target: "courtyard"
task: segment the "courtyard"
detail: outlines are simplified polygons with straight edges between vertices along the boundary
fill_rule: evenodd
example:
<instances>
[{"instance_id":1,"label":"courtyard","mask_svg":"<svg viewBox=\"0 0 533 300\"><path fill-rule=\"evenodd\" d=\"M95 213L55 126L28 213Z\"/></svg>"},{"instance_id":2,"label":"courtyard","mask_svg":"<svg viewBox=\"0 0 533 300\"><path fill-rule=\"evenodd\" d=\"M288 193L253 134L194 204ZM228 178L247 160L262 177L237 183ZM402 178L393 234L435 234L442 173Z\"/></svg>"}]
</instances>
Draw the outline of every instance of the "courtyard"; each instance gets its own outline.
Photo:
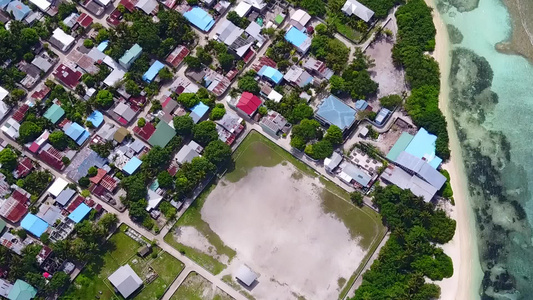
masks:
<instances>
[{"instance_id":1,"label":"courtyard","mask_svg":"<svg viewBox=\"0 0 533 300\"><path fill-rule=\"evenodd\" d=\"M78 275L69 289L64 295L69 299L123 299L119 294L115 292L113 287L107 278L122 265L129 264L134 271L144 282L142 288L134 294L131 298L137 300L142 300L157 299L161 298L166 290L184 268L182 262L157 247L152 249L152 252L143 258L137 255L137 250L141 247L141 243L133 239L125 233L127 226L122 225L112 237L102 247L102 255L92 262L88 263L82 272ZM146 279L148 274L158 274L151 277L150 281Z\"/></svg>"},{"instance_id":2,"label":"courtyard","mask_svg":"<svg viewBox=\"0 0 533 300\"><path fill-rule=\"evenodd\" d=\"M257 132L253 130L234 153L234 164L217 184L209 188L186 213L178 222L176 227L166 236L165 240L209 270L227 279L231 277L240 266L245 264L260 276L255 284L241 292L250 294L257 299L287 299L303 297L309 299L337 299L351 284L361 268L385 234L379 215L367 207L360 208L351 204L346 191L316 174L313 170ZM219 264L215 271L207 266Z\"/></svg>"}]
</instances>

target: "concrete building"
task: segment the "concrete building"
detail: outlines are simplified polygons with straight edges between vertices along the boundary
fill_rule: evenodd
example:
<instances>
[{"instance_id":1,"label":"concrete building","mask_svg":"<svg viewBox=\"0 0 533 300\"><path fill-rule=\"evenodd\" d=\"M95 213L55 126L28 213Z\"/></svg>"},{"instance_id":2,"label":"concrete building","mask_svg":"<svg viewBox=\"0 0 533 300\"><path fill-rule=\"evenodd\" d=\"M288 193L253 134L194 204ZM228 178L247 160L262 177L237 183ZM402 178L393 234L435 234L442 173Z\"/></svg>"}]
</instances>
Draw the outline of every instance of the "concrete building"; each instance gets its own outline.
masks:
<instances>
[{"instance_id":1,"label":"concrete building","mask_svg":"<svg viewBox=\"0 0 533 300\"><path fill-rule=\"evenodd\" d=\"M107 278L115 288L124 298L128 298L130 296L142 286L143 282L139 276L135 272L128 264L122 266Z\"/></svg>"}]
</instances>

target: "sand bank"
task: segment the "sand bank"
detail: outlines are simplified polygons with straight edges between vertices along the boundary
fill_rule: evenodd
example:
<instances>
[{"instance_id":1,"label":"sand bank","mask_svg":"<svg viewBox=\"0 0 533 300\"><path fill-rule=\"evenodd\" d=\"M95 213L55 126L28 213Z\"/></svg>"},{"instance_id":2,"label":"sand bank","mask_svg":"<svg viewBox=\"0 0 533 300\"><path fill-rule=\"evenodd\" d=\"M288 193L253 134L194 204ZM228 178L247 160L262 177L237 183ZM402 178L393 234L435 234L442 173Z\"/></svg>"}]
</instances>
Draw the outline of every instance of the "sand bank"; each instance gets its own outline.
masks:
<instances>
[{"instance_id":1,"label":"sand bank","mask_svg":"<svg viewBox=\"0 0 533 300\"><path fill-rule=\"evenodd\" d=\"M447 120L451 151L452 155L450 161L443 166L450 174L452 187L454 192L455 206L450 206L449 210L451 217L457 221L456 233L453 239L443 246L445 253L450 256L453 262L454 272L452 277L436 283L441 287L441 299L449 300L460 299L474 299L479 298L478 293L482 277L482 272L479 262L475 221L471 206L469 202L466 184L466 178L460 146L452 118L451 111L449 107L449 76L451 60L450 45L446 25L441 18L432 0L425 0L428 6L434 8L433 19L437 31L436 38L436 48L433 55L440 65L441 79L441 87L439 105Z\"/></svg>"}]
</instances>

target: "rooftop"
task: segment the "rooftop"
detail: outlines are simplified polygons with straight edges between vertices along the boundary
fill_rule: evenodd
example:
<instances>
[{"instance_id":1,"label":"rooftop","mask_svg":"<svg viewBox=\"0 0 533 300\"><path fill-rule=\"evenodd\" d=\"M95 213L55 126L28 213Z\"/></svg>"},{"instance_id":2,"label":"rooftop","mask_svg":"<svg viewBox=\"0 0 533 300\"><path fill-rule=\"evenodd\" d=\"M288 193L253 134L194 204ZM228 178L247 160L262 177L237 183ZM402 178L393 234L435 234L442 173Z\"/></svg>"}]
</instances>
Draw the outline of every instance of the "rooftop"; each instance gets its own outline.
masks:
<instances>
[{"instance_id":1,"label":"rooftop","mask_svg":"<svg viewBox=\"0 0 533 300\"><path fill-rule=\"evenodd\" d=\"M142 77L142 79L146 82L152 82L158 74L159 71L164 68L164 64L157 60L156 60L144 74Z\"/></svg>"},{"instance_id":2,"label":"rooftop","mask_svg":"<svg viewBox=\"0 0 533 300\"><path fill-rule=\"evenodd\" d=\"M107 278L111 283L118 291L124 298L127 298L142 286L143 282L139 276L135 272L128 264L122 266Z\"/></svg>"},{"instance_id":3,"label":"rooftop","mask_svg":"<svg viewBox=\"0 0 533 300\"><path fill-rule=\"evenodd\" d=\"M152 146L156 146L165 147L168 143L176 134L175 130L169 125L166 123L161 121L157 124L155 132L151 135L151 136L148 141Z\"/></svg>"},{"instance_id":4,"label":"rooftop","mask_svg":"<svg viewBox=\"0 0 533 300\"><path fill-rule=\"evenodd\" d=\"M134 157L131 158L124 166L122 170L126 172L127 174L131 175L139 168L142 163L142 161L138 158L134 156Z\"/></svg>"},{"instance_id":5,"label":"rooftop","mask_svg":"<svg viewBox=\"0 0 533 300\"><path fill-rule=\"evenodd\" d=\"M183 14L184 17L195 26L201 30L205 32L209 31L213 26L215 22L212 16L206 12L206 11L201 8L196 6L192 8L188 11Z\"/></svg>"},{"instance_id":6,"label":"rooftop","mask_svg":"<svg viewBox=\"0 0 533 300\"><path fill-rule=\"evenodd\" d=\"M301 31L297 28L293 26L287 31L285 35L285 39L296 47L302 52L306 52L309 48L311 44L311 39L308 35Z\"/></svg>"},{"instance_id":7,"label":"rooftop","mask_svg":"<svg viewBox=\"0 0 533 300\"><path fill-rule=\"evenodd\" d=\"M15 19L15 20L20 21L22 20L30 13L31 9L26 5L20 1L16 0L11 2L7 5L6 11L9 13L12 13Z\"/></svg>"},{"instance_id":8,"label":"rooftop","mask_svg":"<svg viewBox=\"0 0 533 300\"><path fill-rule=\"evenodd\" d=\"M48 225L45 221L34 215L30 213L31 214L27 214L21 222L21 227L37 237L39 237L48 229Z\"/></svg>"},{"instance_id":9,"label":"rooftop","mask_svg":"<svg viewBox=\"0 0 533 300\"><path fill-rule=\"evenodd\" d=\"M119 60L119 62L123 65L130 65L142 52L142 47L137 44L134 44L131 48L127 50L124 54Z\"/></svg>"},{"instance_id":10,"label":"rooftop","mask_svg":"<svg viewBox=\"0 0 533 300\"><path fill-rule=\"evenodd\" d=\"M32 286L24 281L23 280L17 279L13 287L9 293L7 298L10 300L29 300L35 297L37 293L37 290Z\"/></svg>"},{"instance_id":11,"label":"rooftop","mask_svg":"<svg viewBox=\"0 0 533 300\"><path fill-rule=\"evenodd\" d=\"M77 123L73 122L63 128L64 131L66 135L73 139L78 145L81 145L89 138L90 134L87 130Z\"/></svg>"},{"instance_id":12,"label":"rooftop","mask_svg":"<svg viewBox=\"0 0 533 300\"><path fill-rule=\"evenodd\" d=\"M374 14L374 12L368 8L366 6L355 0L346 0L345 4L344 5L341 10L346 14L349 15L354 15L366 22L367 22L371 19Z\"/></svg>"},{"instance_id":13,"label":"rooftop","mask_svg":"<svg viewBox=\"0 0 533 300\"><path fill-rule=\"evenodd\" d=\"M59 177L53 182L53 183L48 190L48 191L52 196L57 197L65 188L68 184L69 183L65 180Z\"/></svg>"},{"instance_id":14,"label":"rooftop","mask_svg":"<svg viewBox=\"0 0 533 300\"><path fill-rule=\"evenodd\" d=\"M263 76L261 77L266 77L272 81L276 84L279 84L283 78L283 74L278 70L270 66L265 65L259 70L258 75Z\"/></svg>"},{"instance_id":15,"label":"rooftop","mask_svg":"<svg viewBox=\"0 0 533 300\"><path fill-rule=\"evenodd\" d=\"M253 283L258 277L258 275L256 274L249 268L245 265L242 265L237 271L235 275L236 278L247 286L251 286Z\"/></svg>"},{"instance_id":16,"label":"rooftop","mask_svg":"<svg viewBox=\"0 0 533 300\"><path fill-rule=\"evenodd\" d=\"M331 125L335 125L339 127L343 131L349 128L355 121L356 111L336 97L332 95L328 96L330 97L325 98L318 108L316 112L316 116L323 121Z\"/></svg>"},{"instance_id":17,"label":"rooftop","mask_svg":"<svg viewBox=\"0 0 533 300\"><path fill-rule=\"evenodd\" d=\"M239 109L245 113L249 115L252 115L259 107L262 103L262 102L259 97L253 94L248 92L243 92L236 106Z\"/></svg>"},{"instance_id":18,"label":"rooftop","mask_svg":"<svg viewBox=\"0 0 533 300\"><path fill-rule=\"evenodd\" d=\"M104 121L104 117L102 113L100 111L96 110L95 110L87 117L87 121L90 121L95 127L99 127L103 122Z\"/></svg>"},{"instance_id":19,"label":"rooftop","mask_svg":"<svg viewBox=\"0 0 533 300\"><path fill-rule=\"evenodd\" d=\"M55 124L64 116L65 112L60 106L54 103L44 114L43 116L54 124Z\"/></svg>"},{"instance_id":20,"label":"rooftop","mask_svg":"<svg viewBox=\"0 0 533 300\"><path fill-rule=\"evenodd\" d=\"M200 156L195 149L188 145L184 145L175 156L176 159L179 164L187 163L191 162L193 158L198 157Z\"/></svg>"},{"instance_id":21,"label":"rooftop","mask_svg":"<svg viewBox=\"0 0 533 300\"><path fill-rule=\"evenodd\" d=\"M191 110L190 116L195 124L199 122L205 115L208 111L209 110L209 106L206 105L202 102L200 102L200 103L193 107Z\"/></svg>"},{"instance_id":22,"label":"rooftop","mask_svg":"<svg viewBox=\"0 0 533 300\"><path fill-rule=\"evenodd\" d=\"M75 210L68 215L68 218L74 222L77 223L81 222L90 211L92 209L84 203L81 203Z\"/></svg>"},{"instance_id":23,"label":"rooftop","mask_svg":"<svg viewBox=\"0 0 533 300\"><path fill-rule=\"evenodd\" d=\"M436 141L437 137L429 132L423 128L420 129L405 149L406 152L416 157L421 158L428 162L435 169L442 163L442 159L436 156Z\"/></svg>"}]
</instances>

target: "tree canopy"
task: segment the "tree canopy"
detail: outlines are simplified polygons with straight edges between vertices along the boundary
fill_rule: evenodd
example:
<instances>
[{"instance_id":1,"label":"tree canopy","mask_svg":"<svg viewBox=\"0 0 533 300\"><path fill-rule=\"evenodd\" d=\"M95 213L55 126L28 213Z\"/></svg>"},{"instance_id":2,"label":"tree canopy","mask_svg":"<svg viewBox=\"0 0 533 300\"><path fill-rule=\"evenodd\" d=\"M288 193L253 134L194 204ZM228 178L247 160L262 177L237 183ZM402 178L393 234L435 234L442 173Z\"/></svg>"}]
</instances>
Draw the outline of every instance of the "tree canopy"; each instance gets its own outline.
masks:
<instances>
[{"instance_id":1,"label":"tree canopy","mask_svg":"<svg viewBox=\"0 0 533 300\"><path fill-rule=\"evenodd\" d=\"M257 95L260 91L260 88L258 82L256 81L254 76L255 72L253 73L248 73L246 74L238 80L238 88L242 91L244 91L252 93Z\"/></svg>"},{"instance_id":2,"label":"tree canopy","mask_svg":"<svg viewBox=\"0 0 533 300\"><path fill-rule=\"evenodd\" d=\"M0 160L1 168L6 170L10 172L14 170L16 168L17 164L17 156L15 152L9 148L4 148L0 153Z\"/></svg>"},{"instance_id":3,"label":"tree canopy","mask_svg":"<svg viewBox=\"0 0 533 300\"><path fill-rule=\"evenodd\" d=\"M194 122L192 118L187 114L188 115L178 116L174 117L173 122L174 127L177 133L183 136L187 136L191 134L194 126Z\"/></svg>"},{"instance_id":4,"label":"tree canopy","mask_svg":"<svg viewBox=\"0 0 533 300\"><path fill-rule=\"evenodd\" d=\"M324 139L328 140L332 145L338 145L342 144L344 140L342 131L339 127L335 125L331 125L327 130Z\"/></svg>"},{"instance_id":5,"label":"tree canopy","mask_svg":"<svg viewBox=\"0 0 533 300\"><path fill-rule=\"evenodd\" d=\"M57 130L49 134L49 141L52 146L57 149L61 151L65 150L68 146L68 141L69 137L61 131Z\"/></svg>"},{"instance_id":6,"label":"tree canopy","mask_svg":"<svg viewBox=\"0 0 533 300\"><path fill-rule=\"evenodd\" d=\"M110 108L113 103L113 96L111 92L107 90L100 90L97 94L96 99L96 103L101 107L105 109Z\"/></svg>"},{"instance_id":7,"label":"tree canopy","mask_svg":"<svg viewBox=\"0 0 533 300\"><path fill-rule=\"evenodd\" d=\"M222 141L218 139L209 143L204 150L204 156L211 162L216 165L220 165L222 163L226 161L230 158L232 154L231 147Z\"/></svg>"},{"instance_id":8,"label":"tree canopy","mask_svg":"<svg viewBox=\"0 0 533 300\"><path fill-rule=\"evenodd\" d=\"M218 139L218 133L216 129L216 124L212 121L203 121L194 126L193 131L193 136L195 141L204 146L208 145L211 141L214 141Z\"/></svg>"},{"instance_id":9,"label":"tree canopy","mask_svg":"<svg viewBox=\"0 0 533 300\"><path fill-rule=\"evenodd\" d=\"M300 150L304 150L306 144L310 141L319 137L320 125L318 121L314 120L304 119L297 125L293 127L291 135L291 146Z\"/></svg>"},{"instance_id":10,"label":"tree canopy","mask_svg":"<svg viewBox=\"0 0 533 300\"><path fill-rule=\"evenodd\" d=\"M27 143L35 140L35 139L41 135L44 130L43 127L31 121L25 121L20 125L19 132L19 140L24 143Z\"/></svg>"}]
</instances>

